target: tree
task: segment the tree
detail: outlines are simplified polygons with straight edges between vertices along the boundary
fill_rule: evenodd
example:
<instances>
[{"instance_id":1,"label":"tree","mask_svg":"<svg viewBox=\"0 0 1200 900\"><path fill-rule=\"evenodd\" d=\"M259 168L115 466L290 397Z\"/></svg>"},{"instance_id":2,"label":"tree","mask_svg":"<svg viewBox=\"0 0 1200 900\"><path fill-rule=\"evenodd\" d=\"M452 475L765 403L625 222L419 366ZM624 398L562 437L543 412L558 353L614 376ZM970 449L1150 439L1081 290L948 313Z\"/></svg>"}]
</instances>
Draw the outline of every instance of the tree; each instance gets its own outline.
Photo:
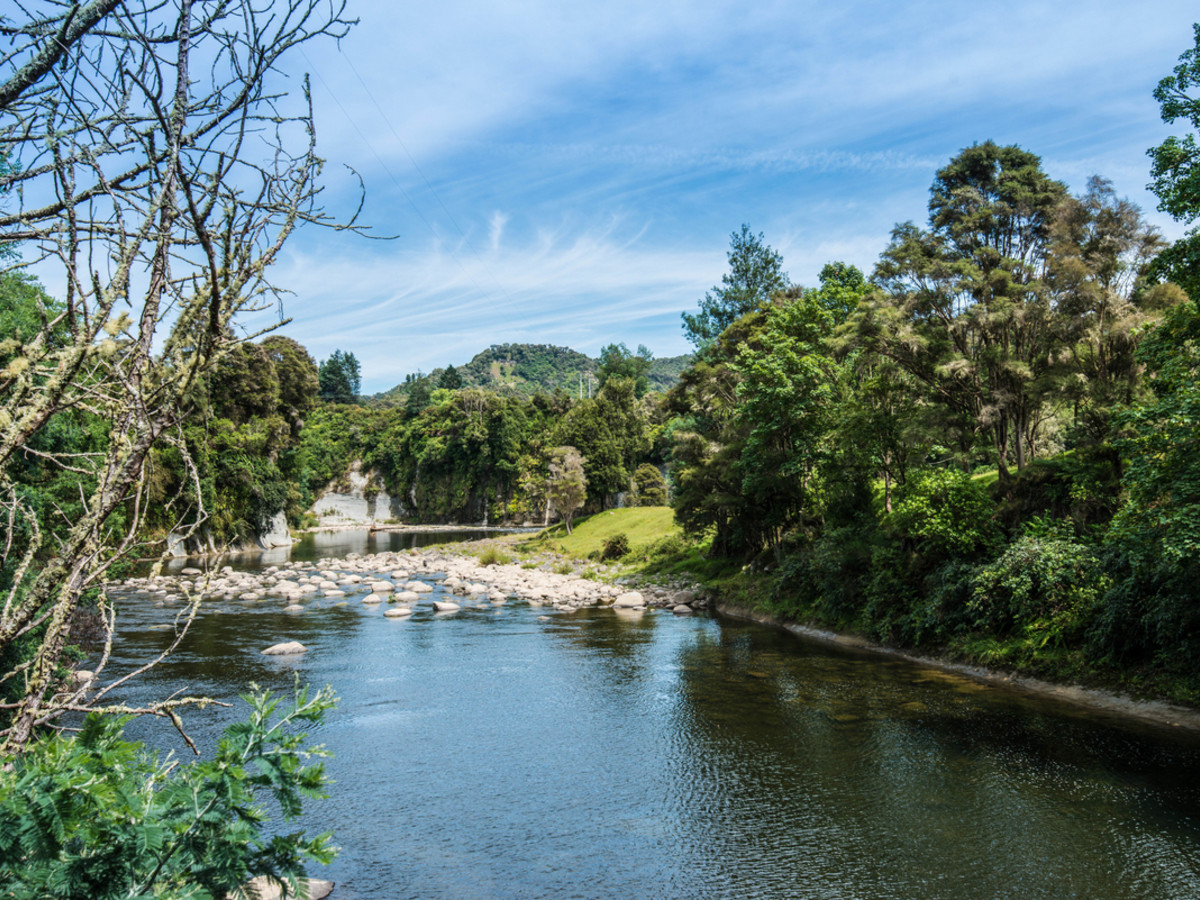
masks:
<instances>
[{"instance_id":1,"label":"tree","mask_svg":"<svg viewBox=\"0 0 1200 900\"><path fill-rule=\"evenodd\" d=\"M463 385L463 379L452 364L443 372L438 381L438 388L448 390L459 390Z\"/></svg>"},{"instance_id":2,"label":"tree","mask_svg":"<svg viewBox=\"0 0 1200 900\"><path fill-rule=\"evenodd\" d=\"M1176 220L1191 224L1200 216L1200 150L1193 132L1180 137L1172 135L1160 145L1146 151L1152 160L1151 173L1153 180L1147 187L1160 199L1159 209L1172 215ZM1200 99L1191 92L1200 85L1200 23L1193 25L1194 46L1181 55L1172 75L1162 78L1154 92L1154 97L1160 103L1162 119L1169 124L1181 119L1191 123L1193 129L1200 129ZM1155 265L1156 273L1181 285L1193 299L1200 297L1200 230L1192 228L1185 236L1160 255Z\"/></svg>"},{"instance_id":3,"label":"tree","mask_svg":"<svg viewBox=\"0 0 1200 900\"><path fill-rule=\"evenodd\" d=\"M730 271L723 275L721 285L713 287L700 302L700 311L696 314L682 313L683 327L686 336L696 346L702 348L712 344L725 328L742 316L752 311L789 286L788 276L782 269L783 260L780 254L764 243L763 234L754 235L747 224L743 224L740 231L731 233L730 249L727 254Z\"/></svg>"},{"instance_id":4,"label":"tree","mask_svg":"<svg viewBox=\"0 0 1200 900\"><path fill-rule=\"evenodd\" d=\"M639 398L643 397L649 390L648 374L653 363L653 353L643 345L639 345L636 354L631 353L624 343L606 345L601 351L597 376L601 389L611 378L625 378L633 380L635 395Z\"/></svg>"},{"instance_id":5,"label":"tree","mask_svg":"<svg viewBox=\"0 0 1200 900\"><path fill-rule=\"evenodd\" d=\"M298 436L305 417L314 407L319 394L319 380L318 367L304 346L290 338L280 335L270 335L260 343L272 362L279 382L279 394L280 410L291 426L294 438Z\"/></svg>"},{"instance_id":6,"label":"tree","mask_svg":"<svg viewBox=\"0 0 1200 900\"><path fill-rule=\"evenodd\" d=\"M1003 480L1008 478L1010 459L1020 470L1036 453L1036 440L1044 421L1059 336L1052 322L1054 307L1045 279L1051 223L1067 188L1042 172L1039 157L1016 146L1001 147L990 141L966 148L937 174L931 190L929 231L908 223L897 225L874 275L885 291L856 318L867 347L888 357L926 385L934 401L945 406L957 428L965 467L977 434L987 438Z\"/></svg>"},{"instance_id":7,"label":"tree","mask_svg":"<svg viewBox=\"0 0 1200 900\"><path fill-rule=\"evenodd\" d=\"M634 476L639 506L666 506L668 502L668 493L666 480L658 467L650 463L642 463L637 469Z\"/></svg>"},{"instance_id":8,"label":"tree","mask_svg":"<svg viewBox=\"0 0 1200 900\"><path fill-rule=\"evenodd\" d=\"M817 293L796 291L783 305L771 308L766 315L760 342L741 344L731 366L740 377L736 390L739 402L737 417L744 425L735 471L741 476L741 492L746 502L742 532L753 536L747 549L778 548L782 539L805 512L813 512L812 500L826 433L829 427L834 366L825 346L831 327L831 316L816 299Z\"/></svg>"},{"instance_id":9,"label":"tree","mask_svg":"<svg viewBox=\"0 0 1200 900\"><path fill-rule=\"evenodd\" d=\"M627 491L637 465L650 449L649 426L645 405L635 395L634 383L631 379L614 377L609 379L594 398L580 401L562 417L553 431L553 442L577 447L586 460L589 510L603 509L612 503L613 496Z\"/></svg>"},{"instance_id":10,"label":"tree","mask_svg":"<svg viewBox=\"0 0 1200 900\"><path fill-rule=\"evenodd\" d=\"M584 472L585 460L576 448L569 446L556 447L551 456L546 490L550 503L562 518L568 534L572 532L572 520L575 512L582 507L587 494L587 478Z\"/></svg>"},{"instance_id":11,"label":"tree","mask_svg":"<svg viewBox=\"0 0 1200 900\"><path fill-rule=\"evenodd\" d=\"M11 357L0 375L0 498L7 530L3 562L11 573L0 611L0 657L26 634L40 637L34 656L22 672L24 691L2 733L8 753L22 751L38 726L90 701L73 689L59 693L59 665L72 615L86 591L101 586L111 562L136 545L146 500L143 467L152 448L163 441L184 449L179 428L191 410L199 381L230 351L233 319L241 312L269 307L274 291L265 274L290 234L303 222L329 222L318 205L320 167L307 88L297 103L278 93L277 73L283 56L313 38L344 35L350 23L338 2L290 0L263 17L249 2L206 4L99 0L87 6L53 4L21 21L5 19L7 79L0 86L0 141L15 163L0 174L0 188L12 205L0 212L0 239L21 249L21 265L57 266L64 286L60 307L42 310L39 331L10 344ZM85 412L104 424L104 449L81 456L49 452L43 462L78 475L86 501L68 522L39 512L16 487L12 468L56 418L68 410ZM177 722L175 700L153 704L148 710ZM195 530L206 515L201 508L177 526ZM111 629L111 606L100 602Z\"/></svg>"},{"instance_id":12,"label":"tree","mask_svg":"<svg viewBox=\"0 0 1200 900\"><path fill-rule=\"evenodd\" d=\"M1181 299L1181 292L1175 284L1148 285L1146 276L1152 261L1165 245L1158 231L1143 220L1140 208L1126 199L1118 198L1110 182L1093 175L1084 194L1063 200L1052 224L1047 280L1055 299L1055 320L1061 339L1064 392L1073 403L1076 432L1089 443L1108 439L1112 411L1133 404L1140 390L1141 368L1135 353L1145 328Z\"/></svg>"},{"instance_id":13,"label":"tree","mask_svg":"<svg viewBox=\"0 0 1200 900\"><path fill-rule=\"evenodd\" d=\"M318 372L321 399L328 402L348 404L356 402L361 386L359 362L353 353L336 350L329 358L320 364Z\"/></svg>"}]
</instances>

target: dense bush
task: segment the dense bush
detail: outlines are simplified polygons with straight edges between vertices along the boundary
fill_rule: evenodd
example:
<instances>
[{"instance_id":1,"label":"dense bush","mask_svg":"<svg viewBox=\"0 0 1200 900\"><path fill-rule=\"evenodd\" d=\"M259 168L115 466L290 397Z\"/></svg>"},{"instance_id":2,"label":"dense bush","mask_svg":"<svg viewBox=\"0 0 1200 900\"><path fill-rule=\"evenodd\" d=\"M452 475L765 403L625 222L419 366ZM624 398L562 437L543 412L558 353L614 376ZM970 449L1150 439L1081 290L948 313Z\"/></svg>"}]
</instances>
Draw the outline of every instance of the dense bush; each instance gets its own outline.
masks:
<instances>
[{"instance_id":1,"label":"dense bush","mask_svg":"<svg viewBox=\"0 0 1200 900\"><path fill-rule=\"evenodd\" d=\"M1053 529L1044 534L1028 533L1015 541L995 560L981 567L974 579L972 599L968 605L976 627L1005 635L1019 629L1043 643L1058 644L1067 639L1079 638L1093 622L1109 584L1095 549L1075 540L1068 527Z\"/></svg>"},{"instance_id":2,"label":"dense bush","mask_svg":"<svg viewBox=\"0 0 1200 900\"><path fill-rule=\"evenodd\" d=\"M0 879L5 897L14 900L95 900L171 897L175 900L220 900L254 875L266 875L296 883L306 860L328 862L335 853L328 835L270 834L264 802L271 799L285 822L298 817L303 799L324 797L324 765L310 761L325 754L318 748L305 746L304 726L317 725L334 702L329 688L312 695L298 689L293 706L276 716L279 701L265 691L245 698L251 705L250 719L227 728L213 757L182 766L170 758L160 759L139 744L123 739L124 720L90 715L78 737L47 736L14 761L10 770L0 769Z\"/></svg>"},{"instance_id":3,"label":"dense bush","mask_svg":"<svg viewBox=\"0 0 1200 900\"><path fill-rule=\"evenodd\" d=\"M998 537L998 531L992 517L994 506L986 489L964 472L954 469L923 469L913 474L897 491L895 507L884 519L885 526L916 551L930 557L937 558L977 554L994 544Z\"/></svg>"},{"instance_id":4,"label":"dense bush","mask_svg":"<svg viewBox=\"0 0 1200 900\"><path fill-rule=\"evenodd\" d=\"M620 559L627 555L630 551L630 547L628 537L623 533L618 533L604 540L600 556L601 561L615 560Z\"/></svg>"}]
</instances>

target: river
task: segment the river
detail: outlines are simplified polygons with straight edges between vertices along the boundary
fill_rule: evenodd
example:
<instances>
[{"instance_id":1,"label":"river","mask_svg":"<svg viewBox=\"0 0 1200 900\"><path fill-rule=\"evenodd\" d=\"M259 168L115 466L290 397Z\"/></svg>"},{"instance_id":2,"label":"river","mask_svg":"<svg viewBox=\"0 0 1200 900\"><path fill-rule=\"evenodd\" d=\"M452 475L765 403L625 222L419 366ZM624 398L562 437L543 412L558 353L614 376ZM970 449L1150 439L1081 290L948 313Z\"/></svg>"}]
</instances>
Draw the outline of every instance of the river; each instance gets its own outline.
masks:
<instances>
[{"instance_id":1,"label":"river","mask_svg":"<svg viewBox=\"0 0 1200 900\"><path fill-rule=\"evenodd\" d=\"M310 874L338 882L333 899L644 898L804 898L1169 900L1200 897L1200 738L1192 733L1122 720L903 661L813 642L751 623L657 611L621 617L605 607L558 614L520 604L435 617L426 602L407 620L393 620L349 597L345 607L314 601L303 615L284 614L280 604L209 604L175 655L141 679L125 699L160 697L180 688L231 700L251 682L289 693L296 672L308 683L333 686L342 700L317 733L331 751L332 798L308 805L302 826L333 831L342 851L335 862ZM147 600L123 599L111 674L127 671L170 641L166 632L148 629L173 614ZM406 537L346 533L298 546L293 559L403 547ZM191 712L186 721L202 747L246 708ZM158 747L182 750L170 729L146 720L128 732ZM263 646L296 639L310 647L301 657L262 657Z\"/></svg>"}]
</instances>

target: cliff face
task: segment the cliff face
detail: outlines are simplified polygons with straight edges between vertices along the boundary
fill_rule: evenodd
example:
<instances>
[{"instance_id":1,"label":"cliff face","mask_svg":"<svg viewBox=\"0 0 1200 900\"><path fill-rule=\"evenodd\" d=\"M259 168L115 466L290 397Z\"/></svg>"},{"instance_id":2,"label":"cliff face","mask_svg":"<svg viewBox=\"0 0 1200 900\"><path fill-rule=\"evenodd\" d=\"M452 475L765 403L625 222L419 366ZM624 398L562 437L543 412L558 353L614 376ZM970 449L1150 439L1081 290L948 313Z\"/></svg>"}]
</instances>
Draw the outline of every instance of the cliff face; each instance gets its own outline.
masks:
<instances>
[{"instance_id":1,"label":"cliff face","mask_svg":"<svg viewBox=\"0 0 1200 900\"><path fill-rule=\"evenodd\" d=\"M390 520L397 520L410 514L403 497L390 495L383 488L377 473L370 471L363 472L361 461L355 460L346 476L330 483L314 503L310 513L316 517L320 526L369 525Z\"/></svg>"}]
</instances>

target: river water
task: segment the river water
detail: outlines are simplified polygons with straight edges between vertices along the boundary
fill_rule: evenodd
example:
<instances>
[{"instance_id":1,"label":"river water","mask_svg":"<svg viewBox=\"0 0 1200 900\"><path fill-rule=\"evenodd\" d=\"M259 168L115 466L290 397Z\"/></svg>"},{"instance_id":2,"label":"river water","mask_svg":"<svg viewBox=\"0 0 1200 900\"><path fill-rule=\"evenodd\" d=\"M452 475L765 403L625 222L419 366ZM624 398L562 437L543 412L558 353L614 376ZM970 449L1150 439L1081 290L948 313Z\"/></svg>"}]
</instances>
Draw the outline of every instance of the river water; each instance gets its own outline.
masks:
<instances>
[{"instance_id":1,"label":"river water","mask_svg":"<svg viewBox=\"0 0 1200 900\"><path fill-rule=\"evenodd\" d=\"M332 684L342 700L317 733L333 754L331 799L309 804L302 826L333 831L342 852L333 864L311 874L339 882L333 900L356 898L556 898L750 898L1099 900L1200 898L1200 740L1193 734L1104 716L895 659L819 644L755 624L653 611L625 617L603 608L563 614L521 604L435 616L426 602L407 620L385 619L379 606L310 604L305 614L284 614L280 603L208 605L177 654L141 679L126 698L159 697L180 688L231 700L251 682L287 693L296 674L313 685ZM130 669L170 639L149 625L168 621L174 611L129 597L123 601L111 675ZM407 546L400 537L357 533L295 547L293 559ZM203 747L246 709L191 712L188 727ZM140 722L129 733L159 747L181 749L173 733L156 722ZM264 657L262 647L295 639L310 647L302 657Z\"/></svg>"}]
</instances>

